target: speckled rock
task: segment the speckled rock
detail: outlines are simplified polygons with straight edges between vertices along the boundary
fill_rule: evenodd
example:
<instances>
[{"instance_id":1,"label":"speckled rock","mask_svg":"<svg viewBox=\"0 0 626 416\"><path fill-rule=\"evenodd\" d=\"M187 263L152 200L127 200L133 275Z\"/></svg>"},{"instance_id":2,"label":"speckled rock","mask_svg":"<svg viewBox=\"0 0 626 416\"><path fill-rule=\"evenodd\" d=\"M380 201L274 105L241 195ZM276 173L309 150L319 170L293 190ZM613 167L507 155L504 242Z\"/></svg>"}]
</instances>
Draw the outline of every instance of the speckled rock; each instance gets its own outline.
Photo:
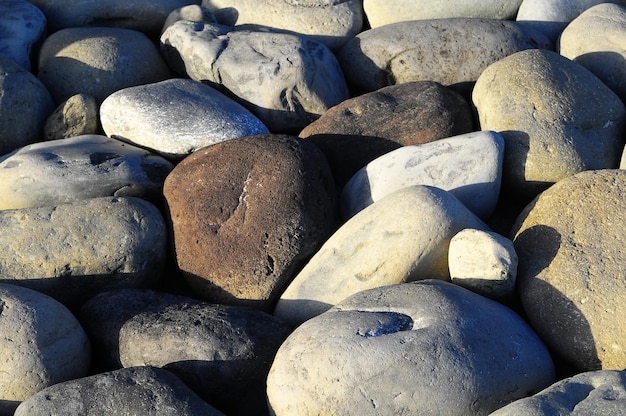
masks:
<instances>
[{"instance_id":1,"label":"speckled rock","mask_svg":"<svg viewBox=\"0 0 626 416\"><path fill-rule=\"evenodd\" d=\"M8 57L29 72L31 69L31 60L34 46L44 38L46 30L46 19L41 10L29 2L24 0L0 0L0 56Z\"/></svg>"},{"instance_id":2,"label":"speckled rock","mask_svg":"<svg viewBox=\"0 0 626 416\"><path fill-rule=\"evenodd\" d=\"M44 139L49 140L53 140L73 137L88 134L97 134L99 129L98 105L94 97L89 96L85 94L78 94L68 98L67 100L60 104L48 118L44 126Z\"/></svg>"}]
</instances>

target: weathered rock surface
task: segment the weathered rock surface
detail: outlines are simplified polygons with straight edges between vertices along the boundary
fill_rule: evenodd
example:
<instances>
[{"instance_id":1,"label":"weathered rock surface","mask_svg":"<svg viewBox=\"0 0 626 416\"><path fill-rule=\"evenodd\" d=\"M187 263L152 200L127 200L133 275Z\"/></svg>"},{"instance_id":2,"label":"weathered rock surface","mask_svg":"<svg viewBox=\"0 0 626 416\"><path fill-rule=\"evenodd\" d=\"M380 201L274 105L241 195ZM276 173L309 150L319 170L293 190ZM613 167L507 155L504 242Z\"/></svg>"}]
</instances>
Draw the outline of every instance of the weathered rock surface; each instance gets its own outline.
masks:
<instances>
[{"instance_id":1,"label":"weathered rock surface","mask_svg":"<svg viewBox=\"0 0 626 416\"><path fill-rule=\"evenodd\" d=\"M0 284L0 334L0 348L2 355L0 362L0 414L11 414L20 402L39 391L54 384L87 375L89 370L91 354L89 341L83 329L75 317L65 307L55 300L39 292L17 286L6 284Z\"/></svg>"},{"instance_id":2,"label":"weathered rock surface","mask_svg":"<svg viewBox=\"0 0 626 416\"><path fill-rule=\"evenodd\" d=\"M295 326L327 310L344 299L360 291L381 286L416 280L435 278L449 281L448 260L449 241L456 233L465 228L487 229L486 225L449 192L437 188L420 185L414 185L397 191L364 209L345 223L330 237L292 281L281 296L273 314Z\"/></svg>"},{"instance_id":3,"label":"weathered rock surface","mask_svg":"<svg viewBox=\"0 0 626 416\"><path fill-rule=\"evenodd\" d=\"M528 32L515 22L492 19L449 18L451 19L433 19L394 23L362 32L345 44L338 56L348 82L356 87L365 91L371 91L390 85L422 80L430 80L449 85L476 81L484 69L491 64L513 53L532 48L541 48L552 49L552 45L543 36Z\"/></svg>"},{"instance_id":4,"label":"weathered rock surface","mask_svg":"<svg viewBox=\"0 0 626 416\"><path fill-rule=\"evenodd\" d=\"M401 146L420 144L473 131L471 110L466 100L458 94L438 83L431 81L418 81L390 86L346 100L330 109L317 120L310 124L301 131L299 136L313 141L326 155L338 185L343 186L357 171L376 158Z\"/></svg>"},{"instance_id":5,"label":"weathered rock surface","mask_svg":"<svg viewBox=\"0 0 626 416\"><path fill-rule=\"evenodd\" d=\"M67 100L60 104L48 118L44 126L44 139L49 140L53 140L73 137L88 134L97 134L99 129L98 105L94 97L89 96L85 94L78 94L68 98Z\"/></svg>"},{"instance_id":6,"label":"weathered rock surface","mask_svg":"<svg viewBox=\"0 0 626 416\"><path fill-rule=\"evenodd\" d=\"M178 161L200 148L238 137L268 133L266 126L257 118L242 106L213 88L198 82L187 79L171 79L162 82L123 89L109 96L102 104L100 111L101 124L106 134L152 150L170 159Z\"/></svg>"},{"instance_id":7,"label":"weathered rock surface","mask_svg":"<svg viewBox=\"0 0 626 416\"><path fill-rule=\"evenodd\" d=\"M512 401L544 388L554 382L554 368L547 349L526 323L512 311L498 303L446 282L430 280L367 290L354 295L327 312L306 322L296 329L278 351L268 377L268 400L274 415L352 414L357 415L406 414L438 414L455 415L486 414Z\"/></svg>"},{"instance_id":8,"label":"weathered rock surface","mask_svg":"<svg viewBox=\"0 0 626 416\"><path fill-rule=\"evenodd\" d=\"M181 20L202 23L218 23L213 13L208 8L198 5L188 5L174 10L169 14L161 30L161 36L168 27Z\"/></svg>"},{"instance_id":9,"label":"weathered rock surface","mask_svg":"<svg viewBox=\"0 0 626 416\"><path fill-rule=\"evenodd\" d=\"M39 58L38 77L50 91L57 105L76 94L82 93L93 96L100 103L108 96L114 92L128 87L161 81L171 77L171 72L161 56L155 44L143 33L133 30L119 28L97 27L72 27L54 33L47 38L42 46Z\"/></svg>"},{"instance_id":10,"label":"weathered rock surface","mask_svg":"<svg viewBox=\"0 0 626 416\"><path fill-rule=\"evenodd\" d=\"M33 47L44 38L46 29L46 18L39 8L24 0L2 0L0 3L0 55L11 59L27 71L31 71L31 57L33 52Z\"/></svg>"},{"instance_id":11,"label":"weathered rock surface","mask_svg":"<svg viewBox=\"0 0 626 416\"><path fill-rule=\"evenodd\" d=\"M0 281L29 287L48 294L66 304L77 305L99 292L115 288L136 287L155 283L161 275L167 250L167 236L164 220L155 206L141 199L128 197L105 197L48 207L0 211Z\"/></svg>"},{"instance_id":12,"label":"weathered rock surface","mask_svg":"<svg viewBox=\"0 0 626 416\"><path fill-rule=\"evenodd\" d=\"M76 416L102 414L120 414L154 416L223 416L223 414L203 401L179 379L168 371L152 367L145 366L127 368L64 382L49 387L30 397L18 406L14 416L24 416L41 414Z\"/></svg>"},{"instance_id":13,"label":"weathered rock surface","mask_svg":"<svg viewBox=\"0 0 626 416\"><path fill-rule=\"evenodd\" d=\"M226 141L198 151L179 163L165 181L164 192L173 226L174 246L177 264L198 295L212 302L248 305L270 309L294 274L332 232L335 228L338 209L336 190L326 161L320 151L311 143L291 136L279 135L260 135Z\"/></svg>"},{"instance_id":14,"label":"weathered rock surface","mask_svg":"<svg viewBox=\"0 0 626 416\"><path fill-rule=\"evenodd\" d=\"M480 75L473 92L473 100L477 109L482 129L498 131L505 139L505 154L503 170L503 187L528 201L557 181L584 170L617 168L623 147L623 132L626 110L619 97L585 68L554 52L543 50L527 50L512 55L490 66Z\"/></svg>"},{"instance_id":15,"label":"weathered rock surface","mask_svg":"<svg viewBox=\"0 0 626 416\"><path fill-rule=\"evenodd\" d=\"M599 170L585 172L563 179L541 194L520 216L512 232L515 248L519 257L518 274L518 289L522 304L531 324L548 346L580 370L585 371L600 369L609 370L626 368L626 327L618 317L626 314L626 306L623 300L626 295L626 284L623 278L623 266L626 255L624 251L624 210L626 206L626 170Z\"/></svg>"},{"instance_id":16,"label":"weathered rock surface","mask_svg":"<svg viewBox=\"0 0 626 416\"><path fill-rule=\"evenodd\" d=\"M0 158L0 210L34 207L51 206L85 199L108 196L134 196L157 202L161 202L163 182L174 166L168 161L146 150L104 136L94 135L85 135L72 138L36 143L17 150Z\"/></svg>"},{"instance_id":17,"label":"weathered rock surface","mask_svg":"<svg viewBox=\"0 0 626 416\"><path fill-rule=\"evenodd\" d=\"M143 365L163 367L174 373L204 399L227 414L240 415L258 415L266 411L265 379L276 352L291 330L287 325L270 315L255 309L211 304L189 298L151 291L127 289L100 294L86 303L81 309L80 316L88 333L100 348L97 352L107 365L129 367Z\"/></svg>"},{"instance_id":18,"label":"weathered rock surface","mask_svg":"<svg viewBox=\"0 0 626 416\"><path fill-rule=\"evenodd\" d=\"M379 157L357 172L344 187L341 193L341 211L344 218L349 218L373 203L400 189L415 185L425 185L437 187L450 192L475 214L481 218L487 218L493 211L499 198L504 152L504 138L495 132L485 131L465 134L414 146L405 146Z\"/></svg>"}]
</instances>

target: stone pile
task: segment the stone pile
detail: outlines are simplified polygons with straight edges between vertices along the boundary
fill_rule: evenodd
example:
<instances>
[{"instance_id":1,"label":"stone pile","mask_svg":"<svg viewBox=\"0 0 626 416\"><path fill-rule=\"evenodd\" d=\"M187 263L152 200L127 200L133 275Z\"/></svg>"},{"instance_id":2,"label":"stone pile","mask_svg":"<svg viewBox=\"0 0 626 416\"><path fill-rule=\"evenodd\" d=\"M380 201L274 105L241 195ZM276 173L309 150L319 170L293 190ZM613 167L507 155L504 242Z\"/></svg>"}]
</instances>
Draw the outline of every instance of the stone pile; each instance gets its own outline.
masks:
<instances>
[{"instance_id":1,"label":"stone pile","mask_svg":"<svg viewBox=\"0 0 626 416\"><path fill-rule=\"evenodd\" d=\"M562 0L395 1L365 0L0 0L0 416L44 414L229 415L410 414L485 415L626 414L625 239L626 1Z\"/></svg>"}]
</instances>

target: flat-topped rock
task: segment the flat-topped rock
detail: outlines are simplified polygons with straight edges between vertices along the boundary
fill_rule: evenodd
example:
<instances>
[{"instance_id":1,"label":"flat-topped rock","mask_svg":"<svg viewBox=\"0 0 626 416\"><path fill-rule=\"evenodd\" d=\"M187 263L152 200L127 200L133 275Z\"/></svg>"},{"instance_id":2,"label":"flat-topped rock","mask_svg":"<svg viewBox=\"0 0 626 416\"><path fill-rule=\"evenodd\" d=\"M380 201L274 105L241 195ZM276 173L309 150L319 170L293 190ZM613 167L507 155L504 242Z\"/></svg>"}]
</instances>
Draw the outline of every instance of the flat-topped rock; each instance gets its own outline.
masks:
<instances>
[{"instance_id":1,"label":"flat-topped rock","mask_svg":"<svg viewBox=\"0 0 626 416\"><path fill-rule=\"evenodd\" d=\"M46 18L39 8L27 1L23 0L2 0L0 3L0 55L11 59L27 71L31 71L31 58L34 51L33 47L44 38L46 30Z\"/></svg>"}]
</instances>

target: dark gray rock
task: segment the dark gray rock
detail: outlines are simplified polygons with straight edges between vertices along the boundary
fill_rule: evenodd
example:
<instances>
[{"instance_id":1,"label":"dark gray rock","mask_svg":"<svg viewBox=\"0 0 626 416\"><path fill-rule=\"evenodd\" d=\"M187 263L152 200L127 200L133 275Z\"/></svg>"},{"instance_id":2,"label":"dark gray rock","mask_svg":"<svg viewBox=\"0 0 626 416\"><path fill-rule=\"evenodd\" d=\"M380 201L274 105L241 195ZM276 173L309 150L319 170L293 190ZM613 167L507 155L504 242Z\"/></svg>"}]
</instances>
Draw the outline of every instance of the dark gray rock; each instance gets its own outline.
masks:
<instances>
[{"instance_id":1,"label":"dark gray rock","mask_svg":"<svg viewBox=\"0 0 626 416\"><path fill-rule=\"evenodd\" d=\"M28 71L31 71L31 56L34 51L32 48L44 38L46 29L46 19L41 10L29 2L24 0L0 0L0 55L11 59Z\"/></svg>"}]
</instances>

